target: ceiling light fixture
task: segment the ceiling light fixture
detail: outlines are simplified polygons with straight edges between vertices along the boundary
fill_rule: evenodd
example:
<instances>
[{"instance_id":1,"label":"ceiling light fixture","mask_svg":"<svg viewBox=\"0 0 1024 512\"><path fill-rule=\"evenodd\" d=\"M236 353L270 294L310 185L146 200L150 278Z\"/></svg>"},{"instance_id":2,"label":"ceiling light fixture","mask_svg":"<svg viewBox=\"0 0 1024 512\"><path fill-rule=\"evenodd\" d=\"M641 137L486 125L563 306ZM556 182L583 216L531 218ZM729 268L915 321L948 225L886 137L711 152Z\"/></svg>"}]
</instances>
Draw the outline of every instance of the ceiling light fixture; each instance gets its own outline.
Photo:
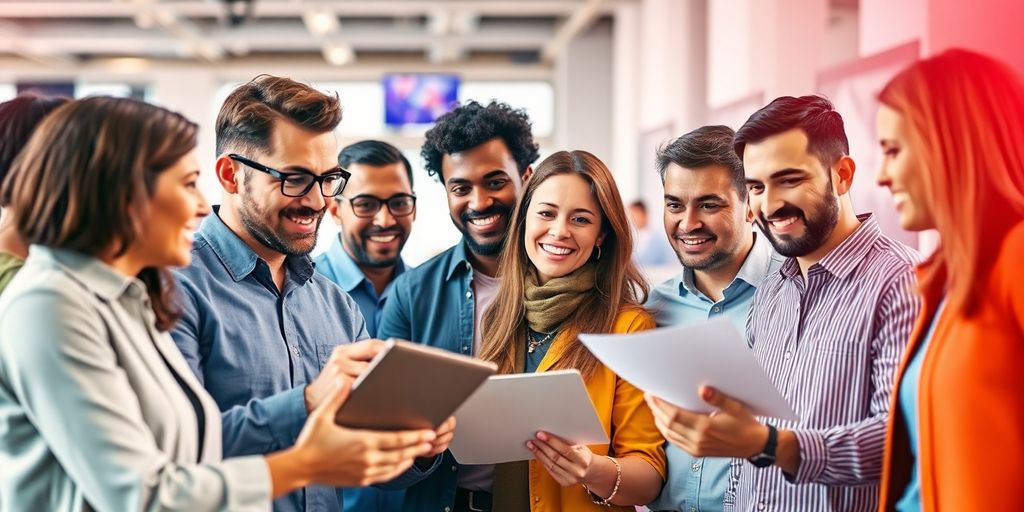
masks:
<instances>
[{"instance_id":1,"label":"ceiling light fixture","mask_svg":"<svg viewBox=\"0 0 1024 512\"><path fill-rule=\"evenodd\" d=\"M326 44L322 49L322 53L325 60L330 64L334 66L344 66L354 61L355 55L353 48L347 43Z\"/></svg>"},{"instance_id":2,"label":"ceiling light fixture","mask_svg":"<svg viewBox=\"0 0 1024 512\"><path fill-rule=\"evenodd\" d=\"M333 11L325 9L311 9L304 12L302 16L303 21L308 31L315 37L320 37L337 32L339 28L339 23L337 17Z\"/></svg>"}]
</instances>

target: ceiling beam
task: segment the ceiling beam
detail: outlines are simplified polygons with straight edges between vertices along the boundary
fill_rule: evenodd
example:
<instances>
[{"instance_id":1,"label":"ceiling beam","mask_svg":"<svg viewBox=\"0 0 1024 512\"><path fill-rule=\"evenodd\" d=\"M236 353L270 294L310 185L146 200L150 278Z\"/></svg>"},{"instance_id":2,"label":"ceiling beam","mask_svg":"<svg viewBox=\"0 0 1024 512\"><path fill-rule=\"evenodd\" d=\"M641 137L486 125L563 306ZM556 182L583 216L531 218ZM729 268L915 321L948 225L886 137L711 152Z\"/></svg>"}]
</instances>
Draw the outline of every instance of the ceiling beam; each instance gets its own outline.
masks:
<instances>
[{"instance_id":1,"label":"ceiling beam","mask_svg":"<svg viewBox=\"0 0 1024 512\"><path fill-rule=\"evenodd\" d=\"M192 21L178 13L174 5L169 3L160 4L155 0L136 0L135 5L137 10L134 16L142 14L148 16L165 32L179 41L192 57L212 63L221 60L227 52L222 45L204 36L201 31Z\"/></svg>"},{"instance_id":2,"label":"ceiling beam","mask_svg":"<svg viewBox=\"0 0 1024 512\"><path fill-rule=\"evenodd\" d=\"M58 45L48 45L33 41L27 36L22 28L12 23L0 21L0 51L4 51L47 67L65 67L75 62L71 56L61 52L48 49Z\"/></svg>"},{"instance_id":3,"label":"ceiling beam","mask_svg":"<svg viewBox=\"0 0 1024 512\"><path fill-rule=\"evenodd\" d=\"M402 16L427 16L438 10L456 11L470 11L482 16L532 17L541 16L567 16L578 10L583 0L443 0L433 1L411 0L307 0L300 2L289 0L258 0L255 5L255 17L299 17L308 9L322 9L332 11L341 16L391 17ZM74 1L64 0L2 1L3 17L7 19L26 18L92 18L133 17L139 10L136 2L89 0ZM176 12L183 17L203 17L218 18L224 14L224 6L219 2L207 0L183 0L160 5L173 5ZM611 6L607 6L601 13L611 13Z\"/></svg>"},{"instance_id":4,"label":"ceiling beam","mask_svg":"<svg viewBox=\"0 0 1024 512\"><path fill-rule=\"evenodd\" d=\"M554 63L562 52L564 52L571 40L586 29L601 15L605 0L586 0L586 2L580 5L562 25L551 40L541 49L541 60L547 63Z\"/></svg>"},{"instance_id":5,"label":"ceiling beam","mask_svg":"<svg viewBox=\"0 0 1024 512\"><path fill-rule=\"evenodd\" d=\"M423 50L437 43L449 44L468 50L500 51L505 50L537 50L551 39L552 31L546 28L492 28L462 35L435 36L423 29L415 29L384 31L374 27L361 27L347 26L329 39L333 42L349 44L358 50L396 51ZM176 56L183 41L158 31L140 29L126 24L99 31L87 22L46 24L30 32L22 31L17 38L28 44L48 48L73 48L75 53L116 55L135 54L142 56ZM220 28L207 32L202 39L218 46L243 45L252 51L302 51L319 52L324 41L309 36L304 26L298 23L277 22L233 28Z\"/></svg>"}]
</instances>

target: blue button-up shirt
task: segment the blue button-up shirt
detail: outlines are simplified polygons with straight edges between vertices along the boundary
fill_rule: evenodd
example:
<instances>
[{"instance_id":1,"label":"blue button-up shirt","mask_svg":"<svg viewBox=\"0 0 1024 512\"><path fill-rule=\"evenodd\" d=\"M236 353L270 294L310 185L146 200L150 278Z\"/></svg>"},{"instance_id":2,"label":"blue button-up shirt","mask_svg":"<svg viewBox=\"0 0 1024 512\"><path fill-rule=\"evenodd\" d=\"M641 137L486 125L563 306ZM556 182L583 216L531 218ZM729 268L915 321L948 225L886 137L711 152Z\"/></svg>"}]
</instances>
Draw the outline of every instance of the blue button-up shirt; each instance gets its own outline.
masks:
<instances>
[{"instance_id":1,"label":"blue button-up shirt","mask_svg":"<svg viewBox=\"0 0 1024 512\"><path fill-rule=\"evenodd\" d=\"M316 270L345 290L356 302L366 322L368 332L370 337L376 337L377 329L384 305L390 292L394 279L405 272L407 268L403 260L399 258L394 267L392 282L388 284L380 295L377 294L375 286L365 275L356 263L345 250L339 236L331 246L329 250L318 256L315 260Z\"/></svg>"},{"instance_id":2,"label":"blue button-up shirt","mask_svg":"<svg viewBox=\"0 0 1024 512\"><path fill-rule=\"evenodd\" d=\"M336 237L329 250L315 259L316 270L338 285L349 294L358 305L367 325L367 331L372 338L376 336L380 317L394 281L388 284L379 296L374 285L366 276L343 247L340 237ZM343 508L345 512L379 512L400 511L404 493L403 489L389 491L370 487L363 488L348 488L343 490ZM405 263L399 258L394 268L394 279L406 271Z\"/></svg>"},{"instance_id":3,"label":"blue button-up shirt","mask_svg":"<svg viewBox=\"0 0 1024 512\"><path fill-rule=\"evenodd\" d=\"M698 323L724 314L741 332L745 332L748 313L757 287L763 278L771 272L777 271L785 259L776 253L768 240L755 231L754 245L731 284L724 289L722 300L715 302L696 289L693 269L685 268L681 274L654 289L645 307L653 314L659 326L673 326ZM660 495L649 507L653 510L676 510L684 512L707 512L724 510L723 500L728 489L730 458L696 458L670 443L665 444L668 463L668 477Z\"/></svg>"},{"instance_id":4,"label":"blue button-up shirt","mask_svg":"<svg viewBox=\"0 0 1024 512\"><path fill-rule=\"evenodd\" d=\"M307 256L286 258L287 275L282 292L276 288L269 266L224 224L215 211L204 220L195 238L191 265L177 272L182 298L183 317L171 334L189 364L223 411L224 457L268 453L293 445L307 417L303 388L317 377L335 346L368 337L364 321L354 301L342 289L314 271L312 260ZM340 510L338 494L334 488L311 486L276 499L273 506L277 512Z\"/></svg>"},{"instance_id":5,"label":"blue button-up shirt","mask_svg":"<svg viewBox=\"0 0 1024 512\"><path fill-rule=\"evenodd\" d=\"M409 340L466 355L472 355L474 326L474 296L472 288L473 271L467 256L467 249L464 241L418 267L408 271L393 282L390 298L385 305L378 332L381 339L392 337ZM418 482L407 489L403 510L428 511L453 510L459 465L447 450L432 470L421 475Z\"/></svg>"}]
</instances>

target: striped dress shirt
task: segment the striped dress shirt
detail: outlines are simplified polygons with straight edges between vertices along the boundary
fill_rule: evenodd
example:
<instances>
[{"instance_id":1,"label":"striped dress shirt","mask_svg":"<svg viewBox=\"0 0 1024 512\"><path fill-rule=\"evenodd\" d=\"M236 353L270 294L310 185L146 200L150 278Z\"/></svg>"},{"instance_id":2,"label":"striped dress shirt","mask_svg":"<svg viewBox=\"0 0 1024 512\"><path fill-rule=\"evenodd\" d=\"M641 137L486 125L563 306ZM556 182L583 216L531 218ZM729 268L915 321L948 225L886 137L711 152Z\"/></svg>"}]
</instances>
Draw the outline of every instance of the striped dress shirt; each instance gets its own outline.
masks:
<instances>
[{"instance_id":1,"label":"striped dress shirt","mask_svg":"<svg viewBox=\"0 0 1024 512\"><path fill-rule=\"evenodd\" d=\"M876 511L886 423L895 372L920 307L913 270L920 257L915 251L883 235L871 215L860 216L861 225L843 242L808 270L805 280L795 259L788 259L778 272L770 274L756 291L747 326L747 339L762 367L801 419L797 422L763 419L779 428L793 431L799 443L801 463L796 475L785 475L778 466L759 469L745 461L735 461L731 471L732 485L726 501L739 511Z\"/></svg>"}]
</instances>

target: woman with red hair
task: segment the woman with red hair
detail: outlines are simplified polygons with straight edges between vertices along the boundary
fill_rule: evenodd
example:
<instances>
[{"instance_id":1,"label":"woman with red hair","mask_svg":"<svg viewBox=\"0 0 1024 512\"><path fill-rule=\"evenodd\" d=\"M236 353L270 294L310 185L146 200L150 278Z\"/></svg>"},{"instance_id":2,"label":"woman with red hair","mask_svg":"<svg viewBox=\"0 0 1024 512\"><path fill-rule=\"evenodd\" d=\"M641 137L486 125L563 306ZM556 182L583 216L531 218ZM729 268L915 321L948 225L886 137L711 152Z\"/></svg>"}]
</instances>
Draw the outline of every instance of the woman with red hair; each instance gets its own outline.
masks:
<instances>
[{"instance_id":1,"label":"woman with red hair","mask_svg":"<svg viewBox=\"0 0 1024 512\"><path fill-rule=\"evenodd\" d=\"M877 182L891 190L903 229L918 231L936 229L942 239L934 255L917 269L924 303L897 379L888 427L880 500L881 510L988 510L1002 503L1024 503L1024 330L1024 186L1024 83L1008 66L989 57L962 50L952 50L914 64L896 76L881 92L878 124L883 160Z\"/></svg>"}]
</instances>

